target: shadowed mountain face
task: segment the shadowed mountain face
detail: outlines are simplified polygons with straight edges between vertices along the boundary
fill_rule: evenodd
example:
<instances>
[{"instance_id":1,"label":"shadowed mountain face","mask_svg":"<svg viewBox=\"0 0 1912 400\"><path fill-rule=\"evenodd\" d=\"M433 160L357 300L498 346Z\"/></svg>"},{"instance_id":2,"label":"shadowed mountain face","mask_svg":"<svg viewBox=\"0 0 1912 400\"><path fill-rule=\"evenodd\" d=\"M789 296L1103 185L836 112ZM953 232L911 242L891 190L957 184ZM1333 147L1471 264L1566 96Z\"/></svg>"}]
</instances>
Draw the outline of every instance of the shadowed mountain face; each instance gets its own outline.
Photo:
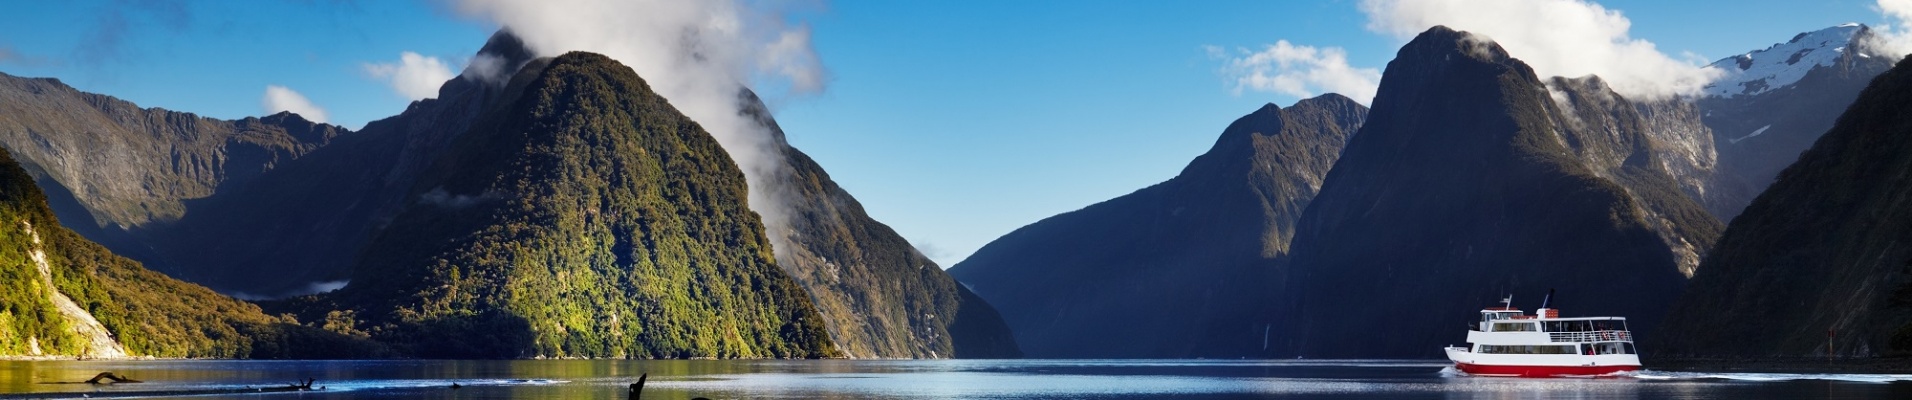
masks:
<instances>
[{"instance_id":1,"label":"shadowed mountain face","mask_svg":"<svg viewBox=\"0 0 1912 400\"><path fill-rule=\"evenodd\" d=\"M289 163L347 133L343 128L310 122L290 113L232 121L224 121L156 108L143 109L113 97L81 92L52 79L29 79L0 74L0 145L8 148L47 191L54 211L76 231L169 273L187 272L185 267L165 262L164 249L155 249L150 237L139 231L188 218L189 205L223 190L247 185L276 167Z\"/></svg>"},{"instance_id":2,"label":"shadowed mountain face","mask_svg":"<svg viewBox=\"0 0 1912 400\"><path fill-rule=\"evenodd\" d=\"M759 218L747 208L744 176L713 137L655 93L629 68L598 54L574 53L522 68L504 90L498 109L487 111L421 172L396 217L372 238L353 272L353 284L306 304L308 313L330 303L357 314L378 338L426 357L825 357L838 355L806 293L776 264Z\"/></svg>"},{"instance_id":3,"label":"shadowed mountain face","mask_svg":"<svg viewBox=\"0 0 1912 400\"><path fill-rule=\"evenodd\" d=\"M1439 357L1440 346L1462 342L1465 324L1480 310L1509 293L1534 296L1558 288L1553 305L1572 315L1616 315L1629 317L1635 330L1649 336L1667 303L1678 295L1684 280L1675 252L1664 235L1704 237L1705 228L1674 226L1664 230L1654 211L1697 208L1675 195L1654 197L1628 185L1677 194L1681 190L1655 168L1638 132L1622 135L1594 128L1610 124L1624 131L1640 123L1625 103L1603 105L1587 95L1611 94L1596 86L1580 88L1579 125L1561 124L1571 118L1529 68L1483 37L1436 26L1404 46L1388 66L1365 126L1353 136L1298 224L1284 292L1293 299L1274 340L1290 353L1311 358Z\"/></svg>"},{"instance_id":4,"label":"shadowed mountain face","mask_svg":"<svg viewBox=\"0 0 1912 400\"><path fill-rule=\"evenodd\" d=\"M421 172L483 113L495 111L511 99L502 98L509 72L529 61L530 53L516 37L502 32L492 37L478 54L510 67L500 76L463 75L445 83L436 98L415 102L399 115L372 122L358 132L344 136L294 162L286 163L246 185L234 185L208 198L189 202L188 216L180 221L134 230L155 251L154 259L177 267L166 272L224 291L270 296L313 292L312 281L343 281L372 234L396 214Z\"/></svg>"},{"instance_id":5,"label":"shadowed mountain face","mask_svg":"<svg viewBox=\"0 0 1912 400\"><path fill-rule=\"evenodd\" d=\"M1912 140L1912 64L1904 61L1871 82L1831 128L1733 221L1669 315L1667 326L1648 343L1667 357L1822 357L1829 352L1842 356L1874 356L1912 353L1912 247L1912 206Z\"/></svg>"},{"instance_id":6,"label":"shadowed mountain face","mask_svg":"<svg viewBox=\"0 0 1912 400\"><path fill-rule=\"evenodd\" d=\"M850 357L920 358L1018 358L1022 355L1009 329L991 305L981 300L888 226L868 216L855 198L832 181L823 168L802 152L784 142L783 132L757 97L747 91L740 96L742 110L774 135L784 154L786 176L766 186L788 209L788 232L768 231L784 254L777 260L808 292L828 325L830 337Z\"/></svg>"},{"instance_id":7,"label":"shadowed mountain face","mask_svg":"<svg viewBox=\"0 0 1912 400\"><path fill-rule=\"evenodd\" d=\"M1307 205L1346 141L1366 117L1367 108L1336 94L1301 101L1287 109L1269 105L1232 123L1208 152L1191 162L1177 177L1134 193L1027 225L985 246L949 271L1003 312L1025 352L1034 357L1117 357L1134 358L1257 357L1269 355L1266 339L1275 323L1272 312L1281 297L1277 279L1293 235L1293 223Z\"/></svg>"},{"instance_id":8,"label":"shadowed mountain face","mask_svg":"<svg viewBox=\"0 0 1912 400\"><path fill-rule=\"evenodd\" d=\"M146 356L169 357L289 358L368 357L381 355L379 345L267 316L258 307L146 269L61 226L34 179L5 151L0 149L0 289L0 341L0 356L71 356L109 358Z\"/></svg>"}]
</instances>

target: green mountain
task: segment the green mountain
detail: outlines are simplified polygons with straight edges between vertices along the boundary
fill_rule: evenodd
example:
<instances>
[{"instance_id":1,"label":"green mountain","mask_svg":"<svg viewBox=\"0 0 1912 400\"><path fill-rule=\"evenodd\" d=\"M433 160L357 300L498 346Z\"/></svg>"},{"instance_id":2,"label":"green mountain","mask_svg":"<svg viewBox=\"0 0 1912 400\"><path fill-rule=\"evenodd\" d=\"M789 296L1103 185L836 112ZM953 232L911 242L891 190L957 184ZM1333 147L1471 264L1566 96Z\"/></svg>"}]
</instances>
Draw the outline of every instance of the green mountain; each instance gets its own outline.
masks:
<instances>
[{"instance_id":1,"label":"green mountain","mask_svg":"<svg viewBox=\"0 0 1912 400\"><path fill-rule=\"evenodd\" d=\"M1862 357L1912 354L1912 249L1905 246L1912 238L1912 137L1912 64L1903 61L1871 82L1822 136L1734 219L1670 312L1665 329L1648 343L1650 349L1666 357L1821 357L1827 355Z\"/></svg>"},{"instance_id":2,"label":"green mountain","mask_svg":"<svg viewBox=\"0 0 1912 400\"><path fill-rule=\"evenodd\" d=\"M891 228L868 216L855 198L836 184L819 164L783 140L783 132L754 93L742 94L743 111L771 132L781 146L788 175L771 183L771 192L788 209L789 227L768 231L778 247L785 250L778 260L807 291L827 324L831 338L849 357L918 358L1017 358L1023 355L997 310L963 286Z\"/></svg>"},{"instance_id":3,"label":"green mountain","mask_svg":"<svg viewBox=\"0 0 1912 400\"><path fill-rule=\"evenodd\" d=\"M1388 65L1365 124L1352 138L1296 226L1290 266L1280 278L1287 300L1274 334L1286 352L1310 358L1371 358L1438 357L1442 346L1463 340L1461 325L1508 293L1533 297L1558 288L1552 305L1571 315L1619 315L1628 317L1637 333L1651 335L1667 304L1680 293L1684 280L1676 249L1663 234L1705 239L1706 226L1682 226L1673 211L1706 215L1656 165L1638 132L1628 135L1607 133L1593 117L1615 118L1622 130L1641 125L1630 106L1600 103L1587 96L1562 108L1533 70L1484 37L1436 26L1405 45ZM1596 85L1581 88L1584 94L1607 95Z\"/></svg>"},{"instance_id":4,"label":"green mountain","mask_svg":"<svg viewBox=\"0 0 1912 400\"><path fill-rule=\"evenodd\" d=\"M1286 262L1297 219L1309 204L1347 141L1367 117L1367 108L1343 96L1330 94L1298 102L1287 108L1268 105L1229 124L1209 151L1195 159L1175 178L1123 196L1027 225L988 244L949 271L1001 310L1025 351L1036 357L1115 357L1130 358L1267 357L1269 331L1280 323L1272 318L1282 296L1274 278Z\"/></svg>"},{"instance_id":5,"label":"green mountain","mask_svg":"<svg viewBox=\"0 0 1912 400\"><path fill-rule=\"evenodd\" d=\"M300 325L291 320L266 316L258 307L146 269L63 227L34 180L8 151L0 150L0 286L8 289L0 292L0 356L73 356L111 358L139 356L241 358L309 358L378 356L382 348L355 338Z\"/></svg>"},{"instance_id":6,"label":"green mountain","mask_svg":"<svg viewBox=\"0 0 1912 400\"><path fill-rule=\"evenodd\" d=\"M747 208L745 178L714 138L676 110L628 68L598 54L574 53L525 65L504 89L504 100L450 142L448 149L420 173L401 210L368 242L346 288L290 305L314 316L332 305L351 315L372 337L424 357L830 357L839 355L806 293L777 265L758 216Z\"/></svg>"}]
</instances>

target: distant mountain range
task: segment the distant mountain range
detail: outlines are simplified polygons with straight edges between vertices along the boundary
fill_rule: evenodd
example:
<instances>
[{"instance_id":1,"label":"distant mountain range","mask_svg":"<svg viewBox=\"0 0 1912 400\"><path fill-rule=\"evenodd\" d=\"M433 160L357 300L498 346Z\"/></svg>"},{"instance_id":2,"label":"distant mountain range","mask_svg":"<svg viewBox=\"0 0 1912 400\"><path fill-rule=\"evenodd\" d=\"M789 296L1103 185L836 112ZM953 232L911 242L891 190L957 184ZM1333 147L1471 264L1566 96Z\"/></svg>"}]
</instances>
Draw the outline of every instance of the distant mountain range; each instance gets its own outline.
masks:
<instances>
[{"instance_id":1,"label":"distant mountain range","mask_svg":"<svg viewBox=\"0 0 1912 400\"><path fill-rule=\"evenodd\" d=\"M186 133L107 124L88 109L0 114L28 128L0 127L0 145L32 149L49 161L33 164L69 214L115 216L84 227L90 235L171 274L233 293L267 296L345 289L325 296L267 303L269 307L397 345L402 354L456 357L588 356L593 357L1014 357L1020 354L998 314L888 228L870 218L810 159L785 144L791 172L784 195L800 217L793 231L767 232L730 184L736 169L721 147L630 146L695 127L616 62L578 60L546 78L548 64L507 31L498 33L479 52L521 73L503 78L466 75L448 81L435 98L415 102L404 112L352 132L285 114L230 123L135 106L49 82L11 78L31 108L76 97L115 104L122 113L160 114L213 127ZM626 89L544 100L570 109L590 127L526 125L551 139L499 139L496 125L531 117L525 94L535 82L557 89L576 79L594 79ZM522 203L529 211L496 206L532 193L545 198L565 193L604 204ZM168 206L107 207L124 202L90 186L145 179L122 197ZM155 153L138 159L94 152L85 143L104 138ZM90 165L66 160L110 159L117 168L70 180L58 180ZM215 163L167 174L168 161L203 154ZM772 130L776 124L751 94L743 93L739 104ZM510 177L534 183L557 179L587 186L543 187L504 183ZM252 142L292 143L258 158ZM789 260L770 260L772 240L793 254ZM588 227L593 234L579 238L551 234ZM713 144L701 130L680 143ZM462 340L418 339L480 332ZM690 128L654 128L673 119ZM182 146L180 136L211 143ZM511 164L536 171L500 171ZM35 147L46 141L75 145ZM495 236L496 228L520 234Z\"/></svg>"},{"instance_id":2,"label":"distant mountain range","mask_svg":"<svg viewBox=\"0 0 1912 400\"><path fill-rule=\"evenodd\" d=\"M1226 127L1213 146L1169 181L1023 227L985 246L946 273L887 226L875 220L813 160L791 145L755 93L737 93L738 110L771 133L783 164L761 189L788 207L787 224L766 224L750 207L743 173L712 137L625 65L588 52L542 58L507 31L494 35L479 53L511 67L504 77L461 76L445 83L437 95L355 132L288 114L228 121L136 105L46 80L0 75L0 163L0 215L20 229L0 229L1 287L23 288L0 297L0 354L252 357L789 357L1356 358L1437 357L1439 346L1460 340L1460 323L1507 294L1558 293L1553 304L1574 315L1627 315L1646 346L1676 357L1825 355L1824 328L1842 333L1828 347L1837 356L1912 354L1912 262L1896 242L1903 207L1898 112L1906 86L1866 26L1845 24L1714 63L1724 75L1693 98L1637 99L1618 94L1599 77L1544 78L1484 37L1436 26L1405 45L1387 68L1371 109L1334 94L1255 110ZM318 293L254 305L185 282L256 297ZM1713 329L1759 330L1748 321L1774 321L1788 327L1729 337ZM186 281L174 281L114 252ZM1387 332L1386 342L1358 332Z\"/></svg>"},{"instance_id":3,"label":"distant mountain range","mask_svg":"<svg viewBox=\"0 0 1912 400\"><path fill-rule=\"evenodd\" d=\"M1711 84L1697 101L1704 122L1715 134L1713 141L1719 157L1715 173L1702 196L1708 208L1722 220L1730 220L1773 182L1779 171L1791 164L1827 130L1872 78L1891 68L1896 59L1870 44L1878 40L1872 30L1863 25L1850 24L1797 35L1789 42L1716 62L1712 66L1728 72L1722 79Z\"/></svg>"},{"instance_id":4,"label":"distant mountain range","mask_svg":"<svg viewBox=\"0 0 1912 400\"><path fill-rule=\"evenodd\" d=\"M1030 355L1053 357L1438 357L1438 346L1458 339L1454 322L1506 295L1560 290L1557 304L1576 314L1609 313L1631 316L1639 333L1651 337L1661 316L1699 269L1729 220L1826 128L1870 77L1889 67L1869 29L1856 23L1799 35L1786 43L1714 63L1724 75L1697 96L1634 100L1613 91L1598 76L1541 79L1497 46L1464 33L1435 29L1407 45L1388 68L1372 114L1344 123L1348 132L1313 149L1319 157L1294 157L1292 150L1251 153L1260 175L1194 167L1218 152L1212 149L1174 179L1125 196L1037 222L995 240L950 271L1001 309ZM1251 197L1217 187L1296 187L1287 176L1317 176L1306 189ZM1163 210L1200 211L1204 222L1183 224L1153 222ZM1356 331L1387 331L1400 336L1381 345L1355 345ZM1268 213L1234 205L1254 198L1264 206L1293 205L1294 212Z\"/></svg>"},{"instance_id":5,"label":"distant mountain range","mask_svg":"<svg viewBox=\"0 0 1912 400\"><path fill-rule=\"evenodd\" d=\"M1281 303L1273 284L1294 236L1293 222L1315 194L1347 139L1367 116L1367 108L1341 95L1324 95L1284 108L1268 105L1231 123L1209 151L1191 162L1177 177L1134 193L1031 224L988 244L949 271L1002 310L1025 350L1035 357L1126 357L1143 358L1236 357L1260 354L1271 323L1269 311Z\"/></svg>"}]
</instances>

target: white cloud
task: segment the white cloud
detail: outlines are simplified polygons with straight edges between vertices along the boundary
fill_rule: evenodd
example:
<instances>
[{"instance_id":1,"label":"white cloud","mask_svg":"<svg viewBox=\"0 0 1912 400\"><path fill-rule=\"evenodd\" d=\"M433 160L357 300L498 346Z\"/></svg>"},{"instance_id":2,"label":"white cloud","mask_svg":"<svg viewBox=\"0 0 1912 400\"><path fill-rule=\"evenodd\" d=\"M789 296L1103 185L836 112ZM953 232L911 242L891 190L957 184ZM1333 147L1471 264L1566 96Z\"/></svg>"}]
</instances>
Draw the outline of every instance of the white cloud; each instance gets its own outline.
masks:
<instances>
[{"instance_id":1,"label":"white cloud","mask_svg":"<svg viewBox=\"0 0 1912 400\"><path fill-rule=\"evenodd\" d=\"M1659 51L1652 42L1629 37L1630 21L1620 12L1585 0L1363 0L1359 7L1369 18L1368 30L1407 40L1437 24L1491 37L1514 57L1524 61L1542 76L1562 76L1575 77L1594 74L1603 78L1618 92L1629 97L1654 98L1696 93L1706 84L1720 75L1721 71L1672 57Z\"/></svg>"},{"instance_id":2,"label":"white cloud","mask_svg":"<svg viewBox=\"0 0 1912 400\"><path fill-rule=\"evenodd\" d=\"M441 85L457 75L444 62L435 57L427 57L413 52L407 51L401 53L399 63L366 63L361 66L368 75L386 82L399 94L413 100L420 100L434 97Z\"/></svg>"},{"instance_id":3,"label":"white cloud","mask_svg":"<svg viewBox=\"0 0 1912 400\"><path fill-rule=\"evenodd\" d=\"M324 109L314 104L301 94L283 86L275 85L268 85L261 103L267 114L275 114L282 111L289 111L298 115L309 121L323 123L328 122L328 116Z\"/></svg>"},{"instance_id":4,"label":"white cloud","mask_svg":"<svg viewBox=\"0 0 1912 400\"><path fill-rule=\"evenodd\" d=\"M1217 46L1204 47L1211 57L1224 60L1225 64L1221 70L1237 95L1244 89L1270 92L1305 98L1326 92L1338 93L1363 104L1369 104L1376 92L1381 75L1379 70L1372 68L1357 68L1348 64L1345 50L1337 47L1318 48L1292 44L1284 39L1257 52L1238 47L1233 55Z\"/></svg>"},{"instance_id":5,"label":"white cloud","mask_svg":"<svg viewBox=\"0 0 1912 400\"><path fill-rule=\"evenodd\" d=\"M1867 43L1876 49L1887 52L1896 57L1912 53L1912 0L1877 0L1875 9L1888 19L1887 23L1874 28L1872 39Z\"/></svg>"},{"instance_id":6,"label":"white cloud","mask_svg":"<svg viewBox=\"0 0 1912 400\"><path fill-rule=\"evenodd\" d=\"M783 255L789 234L785 198L792 196L783 182L791 179L780 143L766 127L739 112L738 93L746 87L786 89L785 94L758 90L766 98L822 92L828 76L815 52L807 26L793 25L777 10L760 8L775 3L731 0L687 1L649 0L459 0L456 6L459 12L510 28L538 56L555 56L573 50L601 53L630 67L670 103L710 132L747 175L750 207L762 217L778 254Z\"/></svg>"}]
</instances>

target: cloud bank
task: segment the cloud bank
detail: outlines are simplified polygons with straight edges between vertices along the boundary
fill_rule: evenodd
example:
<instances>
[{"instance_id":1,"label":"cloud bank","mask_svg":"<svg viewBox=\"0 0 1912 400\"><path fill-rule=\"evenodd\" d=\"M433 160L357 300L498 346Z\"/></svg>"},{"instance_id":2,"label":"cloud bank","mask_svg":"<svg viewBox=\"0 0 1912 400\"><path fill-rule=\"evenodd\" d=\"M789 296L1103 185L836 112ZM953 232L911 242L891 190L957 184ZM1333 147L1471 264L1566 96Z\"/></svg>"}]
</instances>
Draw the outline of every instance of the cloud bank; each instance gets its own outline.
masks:
<instances>
[{"instance_id":1,"label":"cloud bank","mask_svg":"<svg viewBox=\"0 0 1912 400\"><path fill-rule=\"evenodd\" d=\"M1886 17L1888 22L1873 28L1874 35L1866 44L1877 50L1887 52L1896 57L1901 57L1912 52L1912 0L1876 0L1876 10Z\"/></svg>"},{"instance_id":2,"label":"cloud bank","mask_svg":"<svg viewBox=\"0 0 1912 400\"><path fill-rule=\"evenodd\" d=\"M363 71L373 78L386 82L395 92L411 100L420 100L435 97L440 86L453 77L457 76L447 64L435 57L427 57L413 52L402 52L398 63L366 63L362 65Z\"/></svg>"},{"instance_id":3,"label":"cloud bank","mask_svg":"<svg viewBox=\"0 0 1912 400\"><path fill-rule=\"evenodd\" d=\"M1374 68L1357 68L1349 65L1345 50L1337 47L1320 48L1292 44L1284 39L1265 47L1260 51L1238 48L1232 53L1215 46L1205 47L1211 58L1223 60L1222 75L1228 80L1234 93L1239 95L1244 89L1282 94L1305 98L1328 92L1339 93L1363 104L1369 104L1377 90L1381 72Z\"/></svg>"},{"instance_id":4,"label":"cloud bank","mask_svg":"<svg viewBox=\"0 0 1912 400\"><path fill-rule=\"evenodd\" d=\"M328 115L324 109L314 104L303 95L286 87L277 85L267 85L262 101L262 105L265 110L266 114L275 114L282 111L288 111L297 114L305 119L313 122L324 123L328 121Z\"/></svg>"},{"instance_id":5,"label":"cloud bank","mask_svg":"<svg viewBox=\"0 0 1912 400\"><path fill-rule=\"evenodd\" d=\"M1630 97L1654 99L1695 93L1722 73L1694 62L1679 60L1660 52L1652 42L1629 37L1630 21L1618 11L1585 0L1363 0L1359 7L1369 18L1367 29L1405 41L1433 26L1440 25L1491 37L1512 55L1530 65L1539 75L1577 77L1592 74L1601 76L1617 92ZM1887 0L1901 3L1911 0Z\"/></svg>"},{"instance_id":6,"label":"cloud bank","mask_svg":"<svg viewBox=\"0 0 1912 400\"><path fill-rule=\"evenodd\" d=\"M784 89L784 93L759 93L768 98L822 92L828 76L814 50L807 26L791 24L778 10L762 8L763 3L726 0L694 1L636 0L556 0L552 1L462 0L454 4L458 13L481 19L512 29L538 56L555 56L572 50L602 53L632 68L673 105L711 133L747 175L750 208L762 216L779 257L785 254L785 239L792 234L787 225L788 208L781 199L790 198L782 183L790 176L782 150L784 145L771 130L740 112L739 92L748 87Z\"/></svg>"}]
</instances>

